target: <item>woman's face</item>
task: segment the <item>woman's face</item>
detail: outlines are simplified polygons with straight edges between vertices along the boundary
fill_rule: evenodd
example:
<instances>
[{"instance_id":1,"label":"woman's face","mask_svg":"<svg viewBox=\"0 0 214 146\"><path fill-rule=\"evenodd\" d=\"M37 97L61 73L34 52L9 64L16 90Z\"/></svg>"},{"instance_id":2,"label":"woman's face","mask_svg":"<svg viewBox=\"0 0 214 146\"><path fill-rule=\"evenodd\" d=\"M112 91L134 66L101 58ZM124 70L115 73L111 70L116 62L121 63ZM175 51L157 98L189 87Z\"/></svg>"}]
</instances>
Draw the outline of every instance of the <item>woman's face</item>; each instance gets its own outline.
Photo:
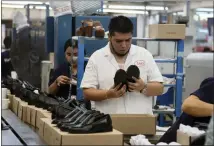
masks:
<instances>
[{"instance_id":1,"label":"woman's face","mask_svg":"<svg viewBox=\"0 0 214 146\"><path fill-rule=\"evenodd\" d=\"M65 55L66 61L70 63L72 58L71 55L72 55L72 51L73 49L73 56L75 56L75 58L78 54L78 49L76 48L72 49L72 48L73 47L68 47L65 52Z\"/></svg>"}]
</instances>

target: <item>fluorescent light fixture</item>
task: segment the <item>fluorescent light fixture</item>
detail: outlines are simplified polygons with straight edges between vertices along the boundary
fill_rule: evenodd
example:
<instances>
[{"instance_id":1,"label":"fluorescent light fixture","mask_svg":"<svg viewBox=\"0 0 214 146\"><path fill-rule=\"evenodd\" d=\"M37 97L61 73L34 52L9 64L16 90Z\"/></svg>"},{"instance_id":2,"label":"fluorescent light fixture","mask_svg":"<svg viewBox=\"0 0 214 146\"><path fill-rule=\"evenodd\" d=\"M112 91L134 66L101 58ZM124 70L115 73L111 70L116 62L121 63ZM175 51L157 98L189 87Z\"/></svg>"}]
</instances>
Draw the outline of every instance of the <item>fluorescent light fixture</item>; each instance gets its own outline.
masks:
<instances>
[{"instance_id":1,"label":"fluorescent light fixture","mask_svg":"<svg viewBox=\"0 0 214 146\"><path fill-rule=\"evenodd\" d=\"M125 14L148 14L148 12L146 11L140 11L128 10L124 10L110 9L103 9L103 12L118 13Z\"/></svg>"},{"instance_id":2,"label":"fluorescent light fixture","mask_svg":"<svg viewBox=\"0 0 214 146\"><path fill-rule=\"evenodd\" d=\"M164 10L164 7L158 6L146 6L146 10ZM168 10L168 7L165 7L165 10Z\"/></svg>"},{"instance_id":3,"label":"fluorescent light fixture","mask_svg":"<svg viewBox=\"0 0 214 146\"><path fill-rule=\"evenodd\" d=\"M2 7L5 8L24 8L24 5L16 5L6 4L2 4ZM36 9L44 9L45 11L46 7L44 6L35 6L35 10ZM34 7L34 6L31 6L28 8L33 9ZM49 7L49 11L50 10L53 8Z\"/></svg>"},{"instance_id":4,"label":"fluorescent light fixture","mask_svg":"<svg viewBox=\"0 0 214 146\"><path fill-rule=\"evenodd\" d=\"M24 5L14 5L2 4L2 7L5 8L24 8Z\"/></svg>"},{"instance_id":5,"label":"fluorescent light fixture","mask_svg":"<svg viewBox=\"0 0 214 146\"><path fill-rule=\"evenodd\" d=\"M34 8L39 9L46 9L46 6L37 6ZM49 7L49 11L50 10L53 8Z\"/></svg>"},{"instance_id":6,"label":"fluorescent light fixture","mask_svg":"<svg viewBox=\"0 0 214 146\"><path fill-rule=\"evenodd\" d=\"M196 11L207 12L213 12L213 8L197 8Z\"/></svg>"},{"instance_id":7,"label":"fluorescent light fixture","mask_svg":"<svg viewBox=\"0 0 214 146\"><path fill-rule=\"evenodd\" d=\"M145 10L145 6L139 6L135 5L137 6L132 5L128 6L130 5L103 5L103 8L116 9L121 9L136 10ZM164 7L158 6L146 6L146 10L164 10ZM168 7L166 7L166 10L168 10Z\"/></svg>"},{"instance_id":8,"label":"fluorescent light fixture","mask_svg":"<svg viewBox=\"0 0 214 146\"><path fill-rule=\"evenodd\" d=\"M33 1L2 1L2 4L17 4L21 5L34 4L43 4L43 2Z\"/></svg>"}]
</instances>

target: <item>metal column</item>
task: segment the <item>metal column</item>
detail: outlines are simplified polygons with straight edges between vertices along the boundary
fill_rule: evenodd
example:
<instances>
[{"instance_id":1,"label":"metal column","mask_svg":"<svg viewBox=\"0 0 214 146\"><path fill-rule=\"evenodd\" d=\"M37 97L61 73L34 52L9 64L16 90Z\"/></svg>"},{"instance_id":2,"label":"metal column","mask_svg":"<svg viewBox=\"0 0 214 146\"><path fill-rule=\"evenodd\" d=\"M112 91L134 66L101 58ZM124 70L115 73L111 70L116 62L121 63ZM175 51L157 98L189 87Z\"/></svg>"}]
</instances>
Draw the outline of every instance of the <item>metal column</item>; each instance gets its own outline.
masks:
<instances>
[{"instance_id":1,"label":"metal column","mask_svg":"<svg viewBox=\"0 0 214 146\"><path fill-rule=\"evenodd\" d=\"M178 117L180 116L181 112L182 99L182 95L183 79L183 63L184 47L184 40L180 40L176 43L178 43L177 48L177 60L176 77L176 99L175 112L175 116Z\"/></svg>"},{"instance_id":2,"label":"metal column","mask_svg":"<svg viewBox=\"0 0 214 146\"><path fill-rule=\"evenodd\" d=\"M77 79L77 100L79 100L83 98L83 92L81 88L80 87L81 83L84 73L84 56L85 58L84 53L85 46L84 42L84 40L85 42L84 37L78 37L78 61L77 72L78 70Z\"/></svg>"}]
</instances>

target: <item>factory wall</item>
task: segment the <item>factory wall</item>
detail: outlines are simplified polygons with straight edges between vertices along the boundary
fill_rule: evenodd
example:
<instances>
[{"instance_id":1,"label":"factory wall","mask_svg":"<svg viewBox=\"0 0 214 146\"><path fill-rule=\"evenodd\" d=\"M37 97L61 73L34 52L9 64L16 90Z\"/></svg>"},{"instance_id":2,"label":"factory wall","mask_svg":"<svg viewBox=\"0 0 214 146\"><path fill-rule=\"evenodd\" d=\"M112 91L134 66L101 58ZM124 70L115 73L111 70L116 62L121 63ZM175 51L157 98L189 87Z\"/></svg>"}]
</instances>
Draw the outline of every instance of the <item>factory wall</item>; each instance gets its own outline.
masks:
<instances>
[{"instance_id":1,"label":"factory wall","mask_svg":"<svg viewBox=\"0 0 214 146\"><path fill-rule=\"evenodd\" d=\"M2 11L2 20L11 19L13 19L14 14L18 11L19 11L26 15L26 9L22 8L4 8L3 6ZM46 13L46 11L42 9L30 9L30 18L34 20L39 20L37 19L41 20L45 19ZM52 10L48 11L50 12L50 16L53 16L53 12Z\"/></svg>"}]
</instances>

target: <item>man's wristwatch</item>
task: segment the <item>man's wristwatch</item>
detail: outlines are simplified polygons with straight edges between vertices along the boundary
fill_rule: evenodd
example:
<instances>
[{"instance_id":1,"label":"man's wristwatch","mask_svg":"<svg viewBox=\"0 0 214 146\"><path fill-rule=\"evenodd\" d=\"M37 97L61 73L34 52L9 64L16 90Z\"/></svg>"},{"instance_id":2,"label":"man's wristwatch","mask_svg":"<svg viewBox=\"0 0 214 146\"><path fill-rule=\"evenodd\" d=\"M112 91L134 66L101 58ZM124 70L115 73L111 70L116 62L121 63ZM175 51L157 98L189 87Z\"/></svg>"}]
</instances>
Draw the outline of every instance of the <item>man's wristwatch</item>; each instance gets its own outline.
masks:
<instances>
[{"instance_id":1,"label":"man's wristwatch","mask_svg":"<svg viewBox=\"0 0 214 146\"><path fill-rule=\"evenodd\" d=\"M140 93L144 93L142 94L146 95L147 89L147 84L145 82L144 87L141 91L140 89Z\"/></svg>"}]
</instances>

